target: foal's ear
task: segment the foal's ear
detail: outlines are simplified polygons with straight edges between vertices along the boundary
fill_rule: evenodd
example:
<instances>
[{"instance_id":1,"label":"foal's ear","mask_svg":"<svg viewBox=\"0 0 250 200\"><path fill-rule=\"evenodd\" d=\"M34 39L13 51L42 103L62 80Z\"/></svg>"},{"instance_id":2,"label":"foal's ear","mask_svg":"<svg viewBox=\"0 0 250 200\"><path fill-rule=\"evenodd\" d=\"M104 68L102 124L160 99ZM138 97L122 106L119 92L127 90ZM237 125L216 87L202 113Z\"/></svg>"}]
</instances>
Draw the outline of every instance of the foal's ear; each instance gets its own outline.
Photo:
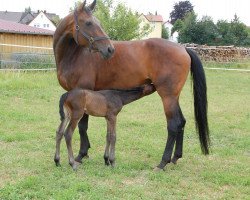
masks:
<instances>
[{"instance_id":1,"label":"foal's ear","mask_svg":"<svg viewBox=\"0 0 250 200\"><path fill-rule=\"evenodd\" d=\"M89 7L92 12L95 8L96 4L96 0L94 0L90 6Z\"/></svg>"}]
</instances>

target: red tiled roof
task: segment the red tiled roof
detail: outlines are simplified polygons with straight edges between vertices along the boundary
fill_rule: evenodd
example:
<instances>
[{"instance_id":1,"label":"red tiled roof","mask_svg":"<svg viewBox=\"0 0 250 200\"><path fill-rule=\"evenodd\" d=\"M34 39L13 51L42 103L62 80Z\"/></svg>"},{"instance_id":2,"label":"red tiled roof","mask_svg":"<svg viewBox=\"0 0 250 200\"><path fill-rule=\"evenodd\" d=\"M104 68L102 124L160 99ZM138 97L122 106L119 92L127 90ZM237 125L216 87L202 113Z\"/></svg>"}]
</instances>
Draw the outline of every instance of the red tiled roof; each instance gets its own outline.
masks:
<instances>
[{"instance_id":1,"label":"red tiled roof","mask_svg":"<svg viewBox=\"0 0 250 200\"><path fill-rule=\"evenodd\" d=\"M4 20L1 20L0 18L0 32L16 33L27 34L44 35L53 35L54 33L54 31L38 28L22 24L17 23Z\"/></svg>"},{"instance_id":2,"label":"red tiled roof","mask_svg":"<svg viewBox=\"0 0 250 200\"><path fill-rule=\"evenodd\" d=\"M147 19L148 21L153 22L163 22L163 17L160 15L144 15Z\"/></svg>"}]
</instances>

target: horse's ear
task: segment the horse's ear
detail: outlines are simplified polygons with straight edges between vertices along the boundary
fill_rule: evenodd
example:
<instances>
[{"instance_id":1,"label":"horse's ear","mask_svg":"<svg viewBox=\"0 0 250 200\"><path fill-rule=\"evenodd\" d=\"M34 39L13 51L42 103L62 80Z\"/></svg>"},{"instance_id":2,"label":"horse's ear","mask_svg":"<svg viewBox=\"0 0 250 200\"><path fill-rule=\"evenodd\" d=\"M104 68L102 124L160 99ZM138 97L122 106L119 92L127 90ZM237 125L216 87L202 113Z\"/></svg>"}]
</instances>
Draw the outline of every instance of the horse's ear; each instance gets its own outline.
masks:
<instances>
[{"instance_id":1,"label":"horse's ear","mask_svg":"<svg viewBox=\"0 0 250 200\"><path fill-rule=\"evenodd\" d=\"M90 6L89 7L92 12L95 8L96 4L96 0L94 0Z\"/></svg>"},{"instance_id":2,"label":"horse's ear","mask_svg":"<svg viewBox=\"0 0 250 200\"><path fill-rule=\"evenodd\" d=\"M86 5L86 0L84 0L83 4L82 5L82 9L83 11Z\"/></svg>"}]
</instances>

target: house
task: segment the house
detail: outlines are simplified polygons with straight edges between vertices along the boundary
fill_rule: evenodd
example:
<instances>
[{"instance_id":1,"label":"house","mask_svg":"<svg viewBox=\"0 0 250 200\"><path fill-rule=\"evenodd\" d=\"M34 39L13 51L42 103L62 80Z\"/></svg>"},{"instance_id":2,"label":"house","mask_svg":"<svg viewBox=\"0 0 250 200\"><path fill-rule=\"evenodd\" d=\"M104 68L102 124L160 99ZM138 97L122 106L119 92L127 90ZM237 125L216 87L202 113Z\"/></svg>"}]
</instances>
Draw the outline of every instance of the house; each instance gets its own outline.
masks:
<instances>
[{"instance_id":1,"label":"house","mask_svg":"<svg viewBox=\"0 0 250 200\"><path fill-rule=\"evenodd\" d=\"M53 44L53 37L54 31L38 28L18 23L4 20L0 19L0 63L3 68L3 63L12 63L16 61L16 59L20 59L20 55L26 55L31 54L33 55L37 53L42 54L53 54L52 46Z\"/></svg>"},{"instance_id":2,"label":"house","mask_svg":"<svg viewBox=\"0 0 250 200\"><path fill-rule=\"evenodd\" d=\"M163 26L168 30L169 36L169 40L173 42L176 42L177 44L178 40L178 33L176 30L171 36L171 33L173 26L170 22L171 21L167 21L163 23Z\"/></svg>"},{"instance_id":3,"label":"house","mask_svg":"<svg viewBox=\"0 0 250 200\"><path fill-rule=\"evenodd\" d=\"M59 16L53 13L47 13L46 11L42 11L38 10L37 12L30 11L20 12L0 11L0 19L14 22L31 26L39 28L42 28L50 30L55 31L56 27L54 21L54 20L59 18Z\"/></svg>"},{"instance_id":4,"label":"house","mask_svg":"<svg viewBox=\"0 0 250 200\"><path fill-rule=\"evenodd\" d=\"M141 14L139 18L141 19L141 22L140 27L142 27L148 24L149 24L152 29L152 31L146 36L141 39L154 38L161 38L162 36L162 27L163 19L161 15L154 15L150 13L150 14L147 15Z\"/></svg>"}]
</instances>

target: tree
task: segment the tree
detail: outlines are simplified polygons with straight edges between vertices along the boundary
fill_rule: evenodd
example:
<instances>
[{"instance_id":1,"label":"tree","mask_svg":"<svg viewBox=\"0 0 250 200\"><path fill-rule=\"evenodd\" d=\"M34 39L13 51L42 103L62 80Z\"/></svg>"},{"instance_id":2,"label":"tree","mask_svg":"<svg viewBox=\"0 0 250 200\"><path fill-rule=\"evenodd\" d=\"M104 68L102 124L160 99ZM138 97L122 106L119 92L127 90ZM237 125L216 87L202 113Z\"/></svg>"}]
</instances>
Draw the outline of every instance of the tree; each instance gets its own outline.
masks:
<instances>
[{"instance_id":1,"label":"tree","mask_svg":"<svg viewBox=\"0 0 250 200\"><path fill-rule=\"evenodd\" d=\"M179 19L177 19L173 26L171 30L171 35L173 35L173 33L177 31L178 32L180 32L182 30L183 26L183 21Z\"/></svg>"},{"instance_id":2,"label":"tree","mask_svg":"<svg viewBox=\"0 0 250 200\"><path fill-rule=\"evenodd\" d=\"M56 26L59 24L61 20L59 16L57 15L55 16L53 16L51 20Z\"/></svg>"},{"instance_id":3,"label":"tree","mask_svg":"<svg viewBox=\"0 0 250 200\"><path fill-rule=\"evenodd\" d=\"M97 2L97 6L94 12L94 15L98 18L101 23L102 26L106 32L112 40L126 40L139 39L148 34L151 30L150 26L146 25L142 27L140 27L141 19L140 21L138 13L134 13L130 8L126 7L124 3L119 3L115 5L113 0L100 0ZM80 1L79 0L76 4L75 2L75 7L79 6ZM71 7L70 11L74 10Z\"/></svg>"},{"instance_id":4,"label":"tree","mask_svg":"<svg viewBox=\"0 0 250 200\"><path fill-rule=\"evenodd\" d=\"M228 22L224 20L219 20L216 25L220 36L220 39L219 44L224 45L249 45L249 34L247 28L247 26L241 22L240 21L236 14L231 22Z\"/></svg>"},{"instance_id":5,"label":"tree","mask_svg":"<svg viewBox=\"0 0 250 200\"><path fill-rule=\"evenodd\" d=\"M199 36L197 33L196 39L196 43L199 44L206 44L211 45L215 43L217 38L218 38L219 34L216 25L214 23L212 18L208 16L203 16L203 18L197 22L197 28L199 31Z\"/></svg>"},{"instance_id":6,"label":"tree","mask_svg":"<svg viewBox=\"0 0 250 200\"><path fill-rule=\"evenodd\" d=\"M28 7L25 8L25 13L31 13L31 7L30 6Z\"/></svg>"},{"instance_id":7,"label":"tree","mask_svg":"<svg viewBox=\"0 0 250 200\"><path fill-rule=\"evenodd\" d=\"M197 15L193 12L191 12L187 14L183 21L183 24L181 30L180 29L179 34L178 41L182 43L194 43L192 42L196 41L196 35L199 30L198 30L196 25L197 23Z\"/></svg>"},{"instance_id":8,"label":"tree","mask_svg":"<svg viewBox=\"0 0 250 200\"><path fill-rule=\"evenodd\" d=\"M181 1L179 2L174 4L174 10L170 13L170 17L171 21L169 21L173 24L179 19L183 20L186 15L190 12L193 12L193 5L188 1Z\"/></svg>"},{"instance_id":9,"label":"tree","mask_svg":"<svg viewBox=\"0 0 250 200\"><path fill-rule=\"evenodd\" d=\"M241 22L240 21L236 14L235 14L234 18L231 22L231 31L234 37L234 44L237 45L244 45L244 41L247 39L248 35L247 29L246 25Z\"/></svg>"},{"instance_id":10,"label":"tree","mask_svg":"<svg viewBox=\"0 0 250 200\"><path fill-rule=\"evenodd\" d=\"M162 26L162 38L167 39L169 39L169 32L167 28L163 25Z\"/></svg>"}]
</instances>

